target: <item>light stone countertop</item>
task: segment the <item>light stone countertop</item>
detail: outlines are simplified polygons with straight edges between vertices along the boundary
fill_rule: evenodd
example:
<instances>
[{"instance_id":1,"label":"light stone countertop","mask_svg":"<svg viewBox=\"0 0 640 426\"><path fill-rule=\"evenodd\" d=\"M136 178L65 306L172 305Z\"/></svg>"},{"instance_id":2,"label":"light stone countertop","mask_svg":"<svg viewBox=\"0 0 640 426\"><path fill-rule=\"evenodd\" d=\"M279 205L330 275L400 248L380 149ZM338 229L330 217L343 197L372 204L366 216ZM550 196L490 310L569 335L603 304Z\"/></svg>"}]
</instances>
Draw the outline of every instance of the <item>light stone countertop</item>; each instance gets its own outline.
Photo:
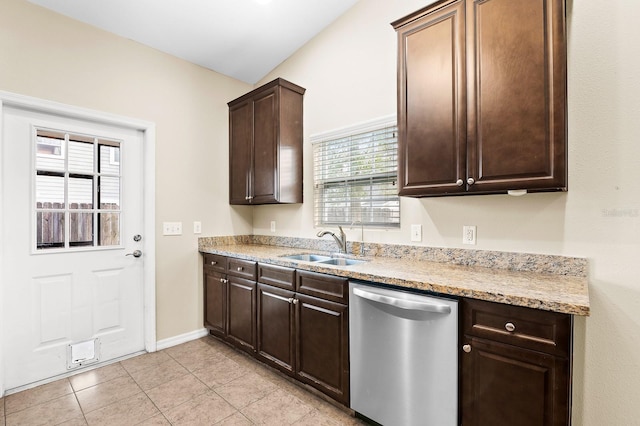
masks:
<instances>
[{"instance_id":1,"label":"light stone countertop","mask_svg":"<svg viewBox=\"0 0 640 426\"><path fill-rule=\"evenodd\" d=\"M199 244L199 252L217 254L304 270L330 274L355 279L449 295L465 297L582 316L588 316L590 311L587 274L565 274L504 269L494 267L461 265L446 262L423 260L416 256L385 257L381 256L363 257L367 262L355 265L338 266L286 259L282 256L306 253L319 253L319 251L296 247L288 247L250 243L239 241L229 241L222 238L212 243L212 239L200 239ZM495 252L486 252L495 257ZM568 263L575 258L567 258Z\"/></svg>"}]
</instances>

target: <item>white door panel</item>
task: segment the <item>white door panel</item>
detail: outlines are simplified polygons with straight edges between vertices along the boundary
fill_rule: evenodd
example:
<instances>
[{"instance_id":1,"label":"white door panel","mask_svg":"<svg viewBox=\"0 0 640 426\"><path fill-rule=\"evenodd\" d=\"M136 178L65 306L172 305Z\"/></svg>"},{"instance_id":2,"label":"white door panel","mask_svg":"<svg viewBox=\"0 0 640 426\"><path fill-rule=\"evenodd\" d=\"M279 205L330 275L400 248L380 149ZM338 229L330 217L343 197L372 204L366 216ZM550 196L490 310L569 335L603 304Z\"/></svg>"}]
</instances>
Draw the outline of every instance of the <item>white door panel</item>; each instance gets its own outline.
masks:
<instances>
[{"instance_id":1,"label":"white door panel","mask_svg":"<svg viewBox=\"0 0 640 426\"><path fill-rule=\"evenodd\" d=\"M3 117L2 191L3 195L2 233L3 255L2 283L3 287L3 326L4 389L11 389L68 372L69 344L99 338L99 361L106 361L145 349L144 334L143 275L144 257L125 256L135 250L144 250L144 240L136 243L132 236L143 233L143 139L140 132L40 113L5 107ZM35 182L33 126L120 140L121 177L120 246L36 249L34 183Z\"/></svg>"}]
</instances>

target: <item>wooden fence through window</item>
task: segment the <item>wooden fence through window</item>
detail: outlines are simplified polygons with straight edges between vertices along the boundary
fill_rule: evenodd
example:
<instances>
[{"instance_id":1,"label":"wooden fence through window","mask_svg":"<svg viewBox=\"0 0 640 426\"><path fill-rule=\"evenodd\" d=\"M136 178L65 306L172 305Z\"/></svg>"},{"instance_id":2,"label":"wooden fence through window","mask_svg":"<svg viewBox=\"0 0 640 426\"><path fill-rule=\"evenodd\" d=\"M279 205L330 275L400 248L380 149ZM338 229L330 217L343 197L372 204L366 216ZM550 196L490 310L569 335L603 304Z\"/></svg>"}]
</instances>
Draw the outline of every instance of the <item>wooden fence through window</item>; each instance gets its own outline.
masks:
<instances>
[{"instance_id":1,"label":"wooden fence through window","mask_svg":"<svg viewBox=\"0 0 640 426\"><path fill-rule=\"evenodd\" d=\"M65 223L65 215L63 203L37 202L37 208L44 211L37 211L37 248L53 248L64 247ZM72 203L70 207L69 222L70 237L69 246L92 246L94 228L92 211L93 205L88 203ZM120 214L116 212L109 212L109 210L117 209L119 205L103 203L98 213L99 231L99 246L119 245L120 241L119 231L120 227Z\"/></svg>"}]
</instances>

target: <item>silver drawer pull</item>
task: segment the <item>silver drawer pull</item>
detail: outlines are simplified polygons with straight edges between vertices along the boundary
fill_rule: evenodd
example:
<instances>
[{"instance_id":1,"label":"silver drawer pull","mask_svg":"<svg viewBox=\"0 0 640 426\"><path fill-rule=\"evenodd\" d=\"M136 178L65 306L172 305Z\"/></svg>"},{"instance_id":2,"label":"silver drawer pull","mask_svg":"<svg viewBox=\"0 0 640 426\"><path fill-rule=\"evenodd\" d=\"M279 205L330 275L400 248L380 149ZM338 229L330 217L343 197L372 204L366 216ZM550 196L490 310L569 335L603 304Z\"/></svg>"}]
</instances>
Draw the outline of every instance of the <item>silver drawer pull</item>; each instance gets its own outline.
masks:
<instances>
[{"instance_id":1,"label":"silver drawer pull","mask_svg":"<svg viewBox=\"0 0 640 426\"><path fill-rule=\"evenodd\" d=\"M239 272L243 271L244 268L242 267L237 267L237 271Z\"/></svg>"},{"instance_id":2,"label":"silver drawer pull","mask_svg":"<svg viewBox=\"0 0 640 426\"><path fill-rule=\"evenodd\" d=\"M211 261L211 265L215 265L218 263L215 261Z\"/></svg>"},{"instance_id":3,"label":"silver drawer pull","mask_svg":"<svg viewBox=\"0 0 640 426\"><path fill-rule=\"evenodd\" d=\"M510 332L516 331L515 330L516 328L514 324L510 322L509 322L505 324L505 329Z\"/></svg>"},{"instance_id":4,"label":"silver drawer pull","mask_svg":"<svg viewBox=\"0 0 640 426\"><path fill-rule=\"evenodd\" d=\"M464 344L462 348L465 353L470 353L472 349L471 347L472 346L468 344Z\"/></svg>"}]
</instances>

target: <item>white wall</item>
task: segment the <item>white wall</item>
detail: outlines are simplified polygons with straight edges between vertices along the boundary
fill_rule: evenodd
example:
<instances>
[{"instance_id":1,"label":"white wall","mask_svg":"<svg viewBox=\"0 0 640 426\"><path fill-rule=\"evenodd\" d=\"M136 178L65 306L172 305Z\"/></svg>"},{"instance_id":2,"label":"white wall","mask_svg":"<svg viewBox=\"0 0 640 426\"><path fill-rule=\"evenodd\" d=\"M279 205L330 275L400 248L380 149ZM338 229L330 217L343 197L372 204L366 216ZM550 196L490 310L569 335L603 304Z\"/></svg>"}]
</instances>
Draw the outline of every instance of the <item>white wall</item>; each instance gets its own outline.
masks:
<instances>
[{"instance_id":1,"label":"white wall","mask_svg":"<svg viewBox=\"0 0 640 426\"><path fill-rule=\"evenodd\" d=\"M568 51L569 193L532 194L517 198L502 195L446 198L402 199L402 229L398 231L365 231L365 240L410 244L410 224L423 224L424 246L461 247L462 225L477 225L478 249L556 254L586 257L590 260L590 293L592 313L589 318L575 318L573 425L620 425L637 424L640 414L640 233L640 27L640 2L629 0L602 2L567 0L569 46ZM305 87L305 203L301 205L256 207L254 213L254 234L270 235L269 222L276 219L277 235L314 237L312 209L312 163L309 135L393 113L396 108L396 38L390 22L426 5L429 1L366 0L358 2L349 12L266 77L263 82L279 76ZM360 239L359 229L347 232L351 239Z\"/></svg>"},{"instance_id":2,"label":"white wall","mask_svg":"<svg viewBox=\"0 0 640 426\"><path fill-rule=\"evenodd\" d=\"M159 340L203 328L201 276L197 246L197 236L192 233L192 221L202 220L203 234L208 236L251 233L251 211L247 208L228 208L228 116L226 103L251 89L249 85L35 6L25 0L0 0L0 90L22 94L155 122L157 135L156 146L157 336ZM161 230L162 221L183 221L184 235L177 237L162 237Z\"/></svg>"}]
</instances>

